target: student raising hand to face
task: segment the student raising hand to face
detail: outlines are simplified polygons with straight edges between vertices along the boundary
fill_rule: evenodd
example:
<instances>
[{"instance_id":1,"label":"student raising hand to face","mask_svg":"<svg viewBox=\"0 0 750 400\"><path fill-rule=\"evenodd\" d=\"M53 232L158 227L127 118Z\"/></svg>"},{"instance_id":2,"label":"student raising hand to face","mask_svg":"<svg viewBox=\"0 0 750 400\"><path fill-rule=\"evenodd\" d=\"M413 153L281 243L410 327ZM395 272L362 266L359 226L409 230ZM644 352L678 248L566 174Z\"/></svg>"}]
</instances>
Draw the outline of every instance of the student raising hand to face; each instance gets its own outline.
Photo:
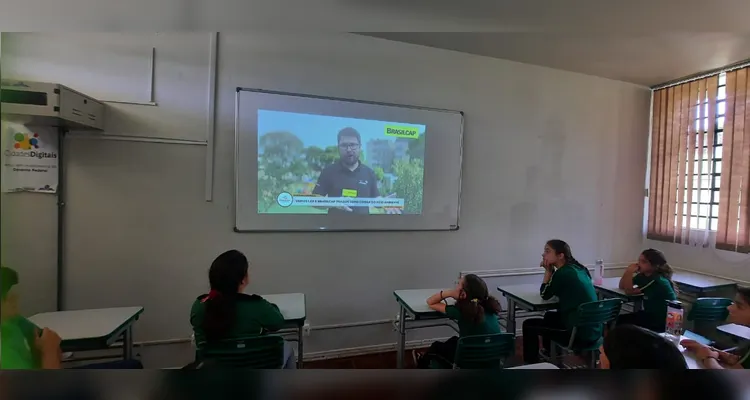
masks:
<instances>
[{"instance_id":1,"label":"student raising hand to face","mask_svg":"<svg viewBox=\"0 0 750 400\"><path fill-rule=\"evenodd\" d=\"M45 327L43 330L36 330L35 335L35 347L40 355L41 368L46 369L61 369L62 354L60 345L61 343L61 338L57 333Z\"/></svg>"},{"instance_id":2,"label":"student raising hand to face","mask_svg":"<svg viewBox=\"0 0 750 400\"><path fill-rule=\"evenodd\" d=\"M555 268L555 265L549 262L544 258L546 257L542 257L542 259L540 263L540 267L545 269L548 272L554 272Z\"/></svg>"},{"instance_id":3,"label":"student raising hand to face","mask_svg":"<svg viewBox=\"0 0 750 400\"><path fill-rule=\"evenodd\" d=\"M486 284L481 278L473 274L467 274L461 278L454 289L446 289L434 294L426 300L427 304L431 309L444 314L457 323L460 337L501 333L498 317L501 310L499 302L490 294ZM427 368L433 362L445 362L452 363L456 350L459 337L454 337L444 342L434 342L426 353L413 352L414 362L420 368ZM452 304L448 304L447 299L453 299Z\"/></svg>"},{"instance_id":4,"label":"student raising hand to face","mask_svg":"<svg viewBox=\"0 0 750 400\"><path fill-rule=\"evenodd\" d=\"M629 265L626 269L620 282L620 286L627 294L632 295L637 294L641 294L640 289L633 287L633 276L639 272L639 263L634 263Z\"/></svg>"}]
</instances>

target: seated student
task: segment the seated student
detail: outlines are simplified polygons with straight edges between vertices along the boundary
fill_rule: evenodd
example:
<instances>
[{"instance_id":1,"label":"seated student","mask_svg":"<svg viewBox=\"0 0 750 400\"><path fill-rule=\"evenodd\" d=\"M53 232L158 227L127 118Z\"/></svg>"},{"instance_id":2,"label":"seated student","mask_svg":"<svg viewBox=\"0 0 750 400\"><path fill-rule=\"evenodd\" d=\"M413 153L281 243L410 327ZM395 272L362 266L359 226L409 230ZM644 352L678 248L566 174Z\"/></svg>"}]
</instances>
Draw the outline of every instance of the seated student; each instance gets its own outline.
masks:
<instances>
[{"instance_id":1,"label":"seated student","mask_svg":"<svg viewBox=\"0 0 750 400\"><path fill-rule=\"evenodd\" d=\"M10 268L0 267L0 369L60 369L62 354L60 348L61 339L55 332L48 329L40 330L34 323L18 314L18 298L15 292L10 289L18 283L18 274Z\"/></svg>"},{"instance_id":2,"label":"seated student","mask_svg":"<svg viewBox=\"0 0 750 400\"><path fill-rule=\"evenodd\" d=\"M486 283L476 275L468 274L462 278L455 289L449 289L441 291L428 298L427 303L431 309L445 314L450 318L458 322L460 337L501 333L498 315L501 310L500 304L494 297L490 296ZM445 342L434 342L426 353L422 354L414 350L413 355L416 365L420 368L428 368L432 359L453 363L459 337L453 337ZM456 300L455 305L449 305L444 301L450 297Z\"/></svg>"},{"instance_id":3,"label":"seated student","mask_svg":"<svg viewBox=\"0 0 750 400\"><path fill-rule=\"evenodd\" d=\"M191 310L190 321L194 331L195 341L199 349L204 343L226 339L236 339L261 335L281 329L284 323L284 319L277 306L257 295L249 295L242 293L249 283L248 270L249 266L247 258L238 250L230 250L218 256L213 262L209 271L210 293L199 296L195 301ZM289 344L285 342L284 361L284 369L295 369L294 351Z\"/></svg>"},{"instance_id":4,"label":"seated student","mask_svg":"<svg viewBox=\"0 0 750 400\"><path fill-rule=\"evenodd\" d=\"M573 256L569 245L564 241L555 239L549 241L545 244L541 267L545 268L545 275L539 292L544 300L557 296L559 300L559 311L548 311L543 318L526 319L523 324L523 345L524 363L531 364L539 362L539 337L542 338L544 349L548 351L552 340L566 345L569 340L579 305L598 300L588 269L576 260ZM579 327L576 334L576 343L583 345L592 344L601 338L602 332L601 326Z\"/></svg>"},{"instance_id":5,"label":"seated student","mask_svg":"<svg viewBox=\"0 0 750 400\"><path fill-rule=\"evenodd\" d=\"M62 363L61 338L57 333L47 328L41 329L18 313L18 295L11 289L20 282L17 272L9 268L0 267L0 369L62 369ZM77 368L86 369L143 369L142 364L136 360L124 360L111 362L86 365Z\"/></svg>"},{"instance_id":6,"label":"seated student","mask_svg":"<svg viewBox=\"0 0 750 400\"><path fill-rule=\"evenodd\" d=\"M618 319L618 324L632 324L644 327L658 333L664 332L665 328L667 308L667 300L677 300L675 284L671 280L673 272L662 252L654 249L647 249L642 252L636 264L631 264L625 271L618 286L629 294L644 294L643 303L644 309L634 313L621 315ZM634 289L634 285L639 286Z\"/></svg>"},{"instance_id":7,"label":"seated student","mask_svg":"<svg viewBox=\"0 0 750 400\"><path fill-rule=\"evenodd\" d=\"M699 362L701 362L706 369L750 369L750 342L745 343L734 350L730 351L722 351L702 344L692 340L684 340L680 343L689 351L694 352ZM728 307L729 313L729 321L736 324L750 327L750 288L746 287L739 287L734 303Z\"/></svg>"},{"instance_id":8,"label":"seated student","mask_svg":"<svg viewBox=\"0 0 750 400\"><path fill-rule=\"evenodd\" d=\"M658 334L635 325L618 325L608 332L600 349L600 365L602 369L641 369L684 370L688 369L684 357L676 346Z\"/></svg>"}]
</instances>

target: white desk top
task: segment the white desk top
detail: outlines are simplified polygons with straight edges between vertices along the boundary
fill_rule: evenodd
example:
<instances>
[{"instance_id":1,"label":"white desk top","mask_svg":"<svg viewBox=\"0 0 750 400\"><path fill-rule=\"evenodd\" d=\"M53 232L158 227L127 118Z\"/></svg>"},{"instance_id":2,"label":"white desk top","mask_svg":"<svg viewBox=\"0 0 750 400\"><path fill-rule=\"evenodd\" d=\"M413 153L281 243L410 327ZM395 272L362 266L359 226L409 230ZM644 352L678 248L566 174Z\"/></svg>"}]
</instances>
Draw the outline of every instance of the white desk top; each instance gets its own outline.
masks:
<instances>
[{"instance_id":1,"label":"white desk top","mask_svg":"<svg viewBox=\"0 0 750 400\"><path fill-rule=\"evenodd\" d=\"M526 369L547 370L554 370L559 369L558 367L550 363L539 363L535 364L531 364L508 368L506 369Z\"/></svg>"},{"instance_id":2,"label":"white desk top","mask_svg":"<svg viewBox=\"0 0 750 400\"><path fill-rule=\"evenodd\" d=\"M731 323L733 324L728 324L717 327L718 330L722 332L741 339L750 340L750 327L740 325Z\"/></svg>"},{"instance_id":3,"label":"white desk top","mask_svg":"<svg viewBox=\"0 0 750 400\"><path fill-rule=\"evenodd\" d=\"M286 293L282 294L260 295L266 300L278 306L281 313L287 322L298 322L306 320L306 312L305 295L302 293Z\"/></svg>"},{"instance_id":4,"label":"white desk top","mask_svg":"<svg viewBox=\"0 0 750 400\"><path fill-rule=\"evenodd\" d=\"M689 369L704 369L703 365L697 360L694 353L686 351L684 347L680 345L678 347L683 355Z\"/></svg>"},{"instance_id":5,"label":"white desk top","mask_svg":"<svg viewBox=\"0 0 750 400\"><path fill-rule=\"evenodd\" d=\"M137 316L143 312L143 307L123 307L119 308L111 308L65 311L51 312L36 314L28 319L41 328L48 328L58 333L63 341L98 339L106 338L116 333L125 325L135 320Z\"/></svg>"},{"instance_id":6,"label":"white desk top","mask_svg":"<svg viewBox=\"0 0 750 400\"><path fill-rule=\"evenodd\" d=\"M548 300L543 300L539 292L540 288L540 284L521 284L519 285L515 285L501 286L496 289L507 297L511 297L518 302L530 305L535 309L555 309L559 301L556 297L554 297Z\"/></svg>"},{"instance_id":7,"label":"white desk top","mask_svg":"<svg viewBox=\"0 0 750 400\"><path fill-rule=\"evenodd\" d=\"M694 353L688 351L681 345L677 345L678 349L682 354L684 358L689 369L704 369L702 364L698 362L696 358ZM681 335L680 342L688 338ZM661 336L665 337L667 335L664 333L661 334Z\"/></svg>"},{"instance_id":8,"label":"white desk top","mask_svg":"<svg viewBox=\"0 0 750 400\"><path fill-rule=\"evenodd\" d=\"M619 284L620 278L616 277L614 278L604 278L601 285L594 285L596 289L602 290L611 294L615 294L619 297L626 299L638 298L644 296L641 294L633 295L629 295L625 293L625 291L619 288Z\"/></svg>"},{"instance_id":9,"label":"white desk top","mask_svg":"<svg viewBox=\"0 0 750 400\"><path fill-rule=\"evenodd\" d=\"M431 296L446 288L442 289L421 289L399 290L394 291L394 294L399 302L405 306L407 310L416 315L424 314L437 313L427 305L426 300ZM447 299L448 304L451 304L455 301L452 299Z\"/></svg>"},{"instance_id":10,"label":"white desk top","mask_svg":"<svg viewBox=\"0 0 750 400\"><path fill-rule=\"evenodd\" d=\"M703 290L719 288L723 287L736 286L736 282L717 277L681 270L675 270L673 274L672 280L678 283Z\"/></svg>"}]
</instances>

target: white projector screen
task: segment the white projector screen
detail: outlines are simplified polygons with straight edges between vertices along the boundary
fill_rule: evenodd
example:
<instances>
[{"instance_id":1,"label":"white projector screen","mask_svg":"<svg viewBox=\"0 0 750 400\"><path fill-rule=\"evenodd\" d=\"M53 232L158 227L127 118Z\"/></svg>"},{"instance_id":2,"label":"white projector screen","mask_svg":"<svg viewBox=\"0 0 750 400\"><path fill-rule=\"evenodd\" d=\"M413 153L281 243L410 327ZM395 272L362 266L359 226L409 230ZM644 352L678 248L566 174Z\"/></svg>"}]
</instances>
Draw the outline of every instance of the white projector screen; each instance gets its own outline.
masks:
<instances>
[{"instance_id":1,"label":"white projector screen","mask_svg":"<svg viewBox=\"0 0 750 400\"><path fill-rule=\"evenodd\" d=\"M458 230L461 176L463 112L251 89L237 88L235 124L235 193L236 231L351 231Z\"/></svg>"}]
</instances>

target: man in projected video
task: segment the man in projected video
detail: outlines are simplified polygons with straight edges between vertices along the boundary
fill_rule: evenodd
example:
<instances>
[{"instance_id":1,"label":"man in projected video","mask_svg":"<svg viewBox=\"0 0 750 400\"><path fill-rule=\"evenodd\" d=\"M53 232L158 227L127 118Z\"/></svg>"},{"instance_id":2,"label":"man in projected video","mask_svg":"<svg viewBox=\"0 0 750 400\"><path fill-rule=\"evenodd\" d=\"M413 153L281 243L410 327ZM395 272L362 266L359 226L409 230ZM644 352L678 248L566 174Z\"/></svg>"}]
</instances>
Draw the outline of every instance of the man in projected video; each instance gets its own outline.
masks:
<instances>
[{"instance_id":1,"label":"man in projected video","mask_svg":"<svg viewBox=\"0 0 750 400\"><path fill-rule=\"evenodd\" d=\"M322 170L313 191L313 195L332 197L375 198L380 196L377 184L378 179L374 171L369 167L360 162L361 145L361 134L353 128L348 127L339 131L337 137L340 160ZM328 207L328 214L369 214L370 210L367 206L350 207L345 205L340 207ZM401 210L397 208L385 208L386 214L401 214Z\"/></svg>"}]
</instances>

